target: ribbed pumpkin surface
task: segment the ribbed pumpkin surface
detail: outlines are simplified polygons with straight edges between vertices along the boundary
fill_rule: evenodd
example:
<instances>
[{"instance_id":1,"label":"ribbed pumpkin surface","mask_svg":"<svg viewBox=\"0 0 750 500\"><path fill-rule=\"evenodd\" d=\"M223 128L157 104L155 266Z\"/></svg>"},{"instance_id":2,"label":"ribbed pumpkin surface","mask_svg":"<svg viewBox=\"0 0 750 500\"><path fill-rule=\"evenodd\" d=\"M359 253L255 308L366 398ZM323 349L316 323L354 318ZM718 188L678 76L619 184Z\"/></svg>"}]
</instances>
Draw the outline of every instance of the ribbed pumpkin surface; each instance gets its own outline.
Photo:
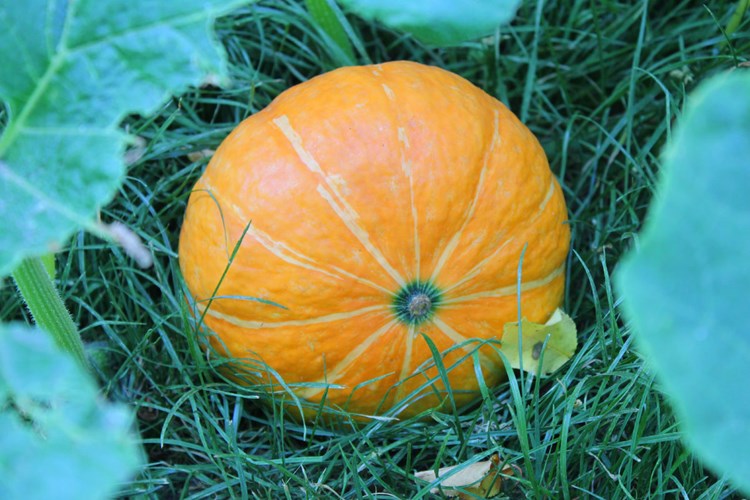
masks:
<instances>
[{"instance_id":1,"label":"ribbed pumpkin surface","mask_svg":"<svg viewBox=\"0 0 750 500\"><path fill-rule=\"evenodd\" d=\"M180 266L188 288L202 312L227 266L229 257L247 225L251 224L204 320L234 358L261 359L289 383L324 382L345 387L327 390L326 402L360 414L382 413L438 375L426 336L440 352L456 347L442 358L457 405L477 397L476 364L468 354L478 346L467 339L499 339L506 323L518 320L518 267L523 254L520 313L530 321L544 322L563 299L564 264L569 244L566 207L560 188L534 135L502 104L462 78L447 71L410 62L396 62L379 65L341 68L287 90L265 109L242 122L220 146L190 196L179 245ZM441 402L445 395L444 380L438 380L410 402L401 415L411 415ZM491 347L483 346L478 358L485 382L490 386L506 378L503 366ZM325 390L307 387L296 390L300 397L319 402ZM241 296L263 298L286 308L245 299Z\"/></svg>"}]
</instances>

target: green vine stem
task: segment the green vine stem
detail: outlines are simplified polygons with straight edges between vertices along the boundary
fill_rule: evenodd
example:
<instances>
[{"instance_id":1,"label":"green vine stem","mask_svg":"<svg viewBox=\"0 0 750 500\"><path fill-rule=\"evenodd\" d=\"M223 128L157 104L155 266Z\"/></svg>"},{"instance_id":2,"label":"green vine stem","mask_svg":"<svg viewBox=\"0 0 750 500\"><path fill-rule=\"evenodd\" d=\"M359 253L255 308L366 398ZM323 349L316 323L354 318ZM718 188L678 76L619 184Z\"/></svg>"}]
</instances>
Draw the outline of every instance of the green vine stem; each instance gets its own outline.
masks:
<instances>
[{"instance_id":1,"label":"green vine stem","mask_svg":"<svg viewBox=\"0 0 750 500\"><path fill-rule=\"evenodd\" d=\"M45 266L40 258L26 258L12 274L17 286L37 325L50 334L59 346L70 352L79 364L88 370L88 364L85 354L83 344L77 329L56 288Z\"/></svg>"}]
</instances>

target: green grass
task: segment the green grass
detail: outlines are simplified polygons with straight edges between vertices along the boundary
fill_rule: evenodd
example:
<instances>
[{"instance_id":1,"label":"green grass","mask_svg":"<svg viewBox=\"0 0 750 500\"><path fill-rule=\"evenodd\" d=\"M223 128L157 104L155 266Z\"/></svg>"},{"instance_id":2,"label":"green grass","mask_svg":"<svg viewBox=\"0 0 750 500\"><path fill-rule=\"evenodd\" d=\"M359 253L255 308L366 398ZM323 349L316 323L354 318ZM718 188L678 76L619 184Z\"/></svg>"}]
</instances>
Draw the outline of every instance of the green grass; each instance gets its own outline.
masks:
<instances>
[{"instance_id":1,"label":"green grass","mask_svg":"<svg viewBox=\"0 0 750 500\"><path fill-rule=\"evenodd\" d=\"M261 1L218 21L218 31L231 60L232 89L202 88L170 101L155 117L131 117L125 128L145 141L145 148L113 202L102 211L102 220L120 220L134 229L154 251L155 267L140 271L120 249L80 233L58 257L59 282L66 301L87 342L107 397L133 405L149 464L131 484L123 485L122 495L161 498L430 498L429 488L412 480L412 473L499 454L521 472L505 482L504 491L510 498L727 498L733 495L731 487L704 469L681 444L674 416L647 365L638 357L630 331L622 321L610 280L622 254L634 245L659 175L659 155L690 90L701 80L747 61L750 50L750 23L746 17L727 45L722 30L732 15L734 2L712 2L711 10L691 1L642 2L576 1L526 2L514 23L486 40L448 49L426 47L403 35L349 16L352 45L359 64L407 58L455 70L509 105L539 137L563 186L568 203L573 234L565 308L580 326L579 349L574 358L550 380L522 376L494 389L480 403L462 413L434 413L424 420L373 423L354 429L341 414L339 426L301 425L285 418L280 406L269 405L260 388L236 386L221 377L199 348L187 319L177 264L177 238L188 194L206 162L189 160L186 153L214 148L240 120L263 108L285 88L341 64L342 52L316 27L300 1ZM18 318L26 314L10 286L2 289L0 319Z\"/></svg>"}]
</instances>

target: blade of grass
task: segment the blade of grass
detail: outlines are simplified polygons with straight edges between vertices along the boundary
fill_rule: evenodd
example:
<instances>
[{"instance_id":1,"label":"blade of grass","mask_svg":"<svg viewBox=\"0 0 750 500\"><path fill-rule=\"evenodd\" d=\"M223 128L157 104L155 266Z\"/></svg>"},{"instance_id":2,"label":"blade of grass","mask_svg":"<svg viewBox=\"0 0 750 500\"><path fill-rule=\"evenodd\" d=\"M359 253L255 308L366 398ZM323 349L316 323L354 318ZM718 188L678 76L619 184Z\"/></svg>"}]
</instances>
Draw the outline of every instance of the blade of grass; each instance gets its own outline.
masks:
<instances>
[{"instance_id":1,"label":"blade of grass","mask_svg":"<svg viewBox=\"0 0 750 500\"><path fill-rule=\"evenodd\" d=\"M347 33L338 16L342 15L335 4L330 0L305 0L306 6L311 16L319 26L324 33L326 33L340 50L344 56L342 62L349 64L355 63L355 55Z\"/></svg>"}]
</instances>

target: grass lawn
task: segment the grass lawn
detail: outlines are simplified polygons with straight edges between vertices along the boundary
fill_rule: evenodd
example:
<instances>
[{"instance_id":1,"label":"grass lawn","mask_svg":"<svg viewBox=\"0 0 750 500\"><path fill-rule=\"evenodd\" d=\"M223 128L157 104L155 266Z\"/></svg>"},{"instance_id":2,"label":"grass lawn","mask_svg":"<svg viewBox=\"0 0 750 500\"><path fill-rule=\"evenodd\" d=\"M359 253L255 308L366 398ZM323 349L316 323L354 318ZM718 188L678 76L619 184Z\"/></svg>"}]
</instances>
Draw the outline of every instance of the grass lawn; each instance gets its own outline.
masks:
<instances>
[{"instance_id":1,"label":"grass lawn","mask_svg":"<svg viewBox=\"0 0 750 500\"><path fill-rule=\"evenodd\" d=\"M58 257L59 282L65 300L88 345L106 396L134 406L148 464L137 478L122 488L122 495L150 498L434 498L426 484L415 481L412 473L498 455L517 471L503 482L504 494L511 498L732 498L732 488L698 464L680 441L674 416L647 364L638 355L628 326L621 317L611 278L623 253L634 246L659 176L660 154L691 90L706 77L729 70L750 58L750 23L748 15L728 45L722 32L738 2L666 1L662 2L572 1L525 2L513 24L483 40L452 48L432 48L378 25L349 16L358 64L405 59L441 66L462 75L507 104L538 136L565 191L573 235L564 308L579 326L579 348L573 359L551 378L541 380L525 374L496 388L489 397L458 414L434 412L429 419L350 426L344 414L338 427L302 425L286 418L258 388L237 386L223 378L199 348L182 302L176 243L187 197L208 160L187 154L215 148L239 121L264 107L285 88L343 64L342 55L318 29L301 2L294 0L262 0L217 21L217 31L230 57L231 89L206 87L170 101L154 116L129 118L125 129L144 140L142 155L135 158L115 200L102 211L102 220L126 222L152 247L156 266L142 271L120 249L81 232ZM0 319L7 320L26 315L19 300L6 285L1 292Z\"/></svg>"}]
</instances>

